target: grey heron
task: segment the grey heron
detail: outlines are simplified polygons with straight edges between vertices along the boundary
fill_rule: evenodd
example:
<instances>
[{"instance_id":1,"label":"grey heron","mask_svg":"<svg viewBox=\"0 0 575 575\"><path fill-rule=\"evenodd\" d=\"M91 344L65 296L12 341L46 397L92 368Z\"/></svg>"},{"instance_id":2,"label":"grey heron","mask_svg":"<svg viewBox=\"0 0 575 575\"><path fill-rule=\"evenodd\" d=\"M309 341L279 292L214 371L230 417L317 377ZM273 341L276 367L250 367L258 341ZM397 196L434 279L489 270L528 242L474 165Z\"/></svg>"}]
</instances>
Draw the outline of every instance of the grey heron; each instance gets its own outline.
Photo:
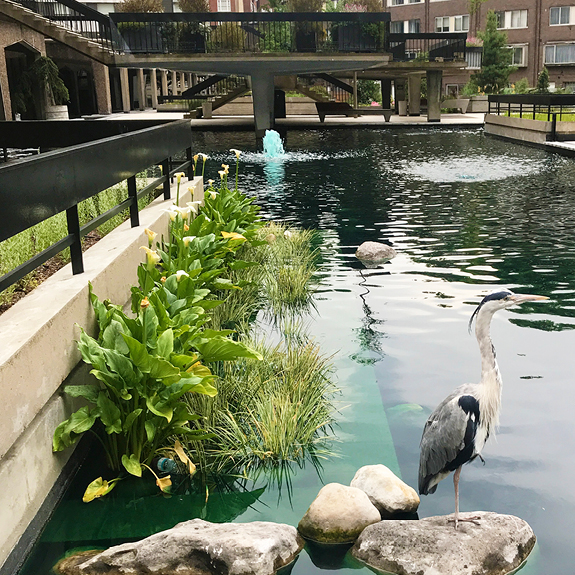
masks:
<instances>
[{"instance_id":1,"label":"grey heron","mask_svg":"<svg viewBox=\"0 0 575 575\"><path fill-rule=\"evenodd\" d=\"M469 322L469 330L475 318L475 332L481 356L481 379L479 384L465 384L455 389L432 413L425 424L420 446L419 493L425 495L434 493L439 482L454 471L455 507L454 521L456 530L459 521L472 521L478 518L459 519L459 481L462 465L480 457L484 445L490 434L494 432L499 423L502 382L490 333L491 320L495 312L528 301L547 300L547 296L525 295L516 294L504 288L486 296L475 310Z\"/></svg>"}]
</instances>

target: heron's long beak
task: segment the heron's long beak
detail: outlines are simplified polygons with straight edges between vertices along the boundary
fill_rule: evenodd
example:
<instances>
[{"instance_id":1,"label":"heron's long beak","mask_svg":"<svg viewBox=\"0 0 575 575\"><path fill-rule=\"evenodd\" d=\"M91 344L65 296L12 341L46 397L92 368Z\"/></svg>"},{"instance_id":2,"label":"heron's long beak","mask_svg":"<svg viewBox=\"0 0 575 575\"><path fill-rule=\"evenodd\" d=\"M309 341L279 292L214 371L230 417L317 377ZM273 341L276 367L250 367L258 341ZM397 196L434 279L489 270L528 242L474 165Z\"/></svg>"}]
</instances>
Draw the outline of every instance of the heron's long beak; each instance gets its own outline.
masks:
<instances>
[{"instance_id":1,"label":"heron's long beak","mask_svg":"<svg viewBox=\"0 0 575 575\"><path fill-rule=\"evenodd\" d=\"M533 295L523 294L514 294L509 297L516 304L520 304L527 301L542 301L550 299L546 296Z\"/></svg>"}]
</instances>

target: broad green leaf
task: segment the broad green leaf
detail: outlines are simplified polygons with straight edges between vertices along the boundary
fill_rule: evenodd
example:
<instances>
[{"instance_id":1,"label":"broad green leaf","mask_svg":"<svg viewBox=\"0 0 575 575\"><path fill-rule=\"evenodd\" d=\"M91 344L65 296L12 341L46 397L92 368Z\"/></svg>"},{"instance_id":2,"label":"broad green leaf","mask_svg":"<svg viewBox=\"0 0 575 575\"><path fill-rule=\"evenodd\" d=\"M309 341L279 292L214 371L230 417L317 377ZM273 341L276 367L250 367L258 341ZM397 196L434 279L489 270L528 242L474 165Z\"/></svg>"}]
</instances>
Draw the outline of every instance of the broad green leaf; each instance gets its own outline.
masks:
<instances>
[{"instance_id":1,"label":"broad green leaf","mask_svg":"<svg viewBox=\"0 0 575 575\"><path fill-rule=\"evenodd\" d=\"M122 430L121 413L118 407L110 399L105 392L100 392L98 397L97 404L100 410L100 418L106 427L106 431L108 434L117 433L121 433Z\"/></svg>"},{"instance_id":2,"label":"broad green leaf","mask_svg":"<svg viewBox=\"0 0 575 575\"><path fill-rule=\"evenodd\" d=\"M100 389L99 385L69 385L64 387L64 392L72 397L82 397L93 403L96 403Z\"/></svg>"},{"instance_id":3,"label":"broad green leaf","mask_svg":"<svg viewBox=\"0 0 575 575\"><path fill-rule=\"evenodd\" d=\"M149 360L150 362L150 377L157 379L161 379L171 377L180 374L180 370L164 359L153 356L150 356Z\"/></svg>"},{"instance_id":4,"label":"broad green leaf","mask_svg":"<svg viewBox=\"0 0 575 575\"><path fill-rule=\"evenodd\" d=\"M171 421L173 414L173 410L170 406L165 404L158 396L154 396L151 398L146 398L146 404L149 410L156 415L165 418L169 422Z\"/></svg>"},{"instance_id":5,"label":"broad green leaf","mask_svg":"<svg viewBox=\"0 0 575 575\"><path fill-rule=\"evenodd\" d=\"M122 335L129 349L129 354L131 359L140 370L145 373L149 373L150 369L150 356L145 345L133 338L124 334Z\"/></svg>"},{"instance_id":6,"label":"broad green leaf","mask_svg":"<svg viewBox=\"0 0 575 575\"><path fill-rule=\"evenodd\" d=\"M223 278L216 278L213 283L214 287L214 289L222 290L223 289L241 289L232 282L231 280Z\"/></svg>"},{"instance_id":7,"label":"broad green leaf","mask_svg":"<svg viewBox=\"0 0 575 575\"><path fill-rule=\"evenodd\" d=\"M121 478L117 478L112 480L108 482L101 477L100 477L90 483L87 488L82 499L86 503L90 502L97 498L101 497L109 493L115 486L117 482L121 480Z\"/></svg>"},{"instance_id":8,"label":"broad green leaf","mask_svg":"<svg viewBox=\"0 0 575 575\"><path fill-rule=\"evenodd\" d=\"M204 300L200 302L198 302L198 305L207 310L208 309L212 309L224 303L223 300L217 300L213 299L215 300Z\"/></svg>"},{"instance_id":9,"label":"broad green leaf","mask_svg":"<svg viewBox=\"0 0 575 575\"><path fill-rule=\"evenodd\" d=\"M90 410L88 406L84 406L70 416L71 417L59 424L55 430L53 438L53 451L61 451L76 442L80 435L91 428L97 419L98 413L97 409Z\"/></svg>"},{"instance_id":10,"label":"broad green leaf","mask_svg":"<svg viewBox=\"0 0 575 575\"><path fill-rule=\"evenodd\" d=\"M172 394L178 397L188 392L206 395L213 397L217 394L217 389L212 384L213 376L200 378L198 377L182 377L179 382L167 388Z\"/></svg>"},{"instance_id":11,"label":"broad green leaf","mask_svg":"<svg viewBox=\"0 0 575 575\"><path fill-rule=\"evenodd\" d=\"M195 354L190 355L182 354L172 354L169 360L174 365L183 370L184 369L197 361L198 356Z\"/></svg>"},{"instance_id":12,"label":"broad green leaf","mask_svg":"<svg viewBox=\"0 0 575 575\"><path fill-rule=\"evenodd\" d=\"M236 342L221 336L216 336L204 343L197 343L193 342L194 347L202 354L202 362L209 363L216 361L226 361L235 359L239 357L243 357L261 360L263 359L260 353L251 349L241 342Z\"/></svg>"},{"instance_id":13,"label":"broad green leaf","mask_svg":"<svg viewBox=\"0 0 575 575\"><path fill-rule=\"evenodd\" d=\"M153 441L157 431L158 425L157 427L157 422L154 420L149 419L145 421L145 428L147 436L148 441L151 442Z\"/></svg>"},{"instance_id":14,"label":"broad green leaf","mask_svg":"<svg viewBox=\"0 0 575 575\"><path fill-rule=\"evenodd\" d=\"M94 375L97 379L101 381L111 388L118 390L124 389L125 384L123 380L119 375L109 371L104 367L105 371L99 370L94 369L90 371L90 374Z\"/></svg>"},{"instance_id":15,"label":"broad green leaf","mask_svg":"<svg viewBox=\"0 0 575 575\"><path fill-rule=\"evenodd\" d=\"M174 335L172 329L168 329L162 333L162 335L158 338L156 351L158 355L162 357L167 360L169 360L170 356L173 352L173 343Z\"/></svg>"},{"instance_id":16,"label":"broad green leaf","mask_svg":"<svg viewBox=\"0 0 575 575\"><path fill-rule=\"evenodd\" d=\"M153 349L156 347L157 335L157 330L159 323L156 313L151 305L144 309L141 315L142 329L146 336L146 341L144 342L148 347Z\"/></svg>"},{"instance_id":17,"label":"broad green leaf","mask_svg":"<svg viewBox=\"0 0 575 575\"><path fill-rule=\"evenodd\" d=\"M116 350L122 354L128 354L128 348L122 337L124 331L122 326L119 321L113 319L103 332L102 341L104 347L110 349Z\"/></svg>"},{"instance_id":18,"label":"broad green leaf","mask_svg":"<svg viewBox=\"0 0 575 575\"><path fill-rule=\"evenodd\" d=\"M133 386L137 379L134 369L134 365L132 361L117 351L109 349L104 350L104 354L107 364L113 372L117 373L128 386ZM126 352L128 351L128 347L123 340L122 340L126 348Z\"/></svg>"},{"instance_id":19,"label":"broad green leaf","mask_svg":"<svg viewBox=\"0 0 575 575\"><path fill-rule=\"evenodd\" d=\"M125 453L121 459L122 464L129 473L140 478L142 474L142 468L138 458L135 454L132 454L128 457Z\"/></svg>"},{"instance_id":20,"label":"broad green leaf","mask_svg":"<svg viewBox=\"0 0 575 575\"><path fill-rule=\"evenodd\" d=\"M206 366L202 364L198 361L185 370L192 375L203 378L208 377L213 375L211 371Z\"/></svg>"},{"instance_id":21,"label":"broad green leaf","mask_svg":"<svg viewBox=\"0 0 575 575\"><path fill-rule=\"evenodd\" d=\"M140 407L127 416L123 426L123 431L125 432L129 431L129 430L133 424L142 412L143 411Z\"/></svg>"},{"instance_id":22,"label":"broad green leaf","mask_svg":"<svg viewBox=\"0 0 575 575\"><path fill-rule=\"evenodd\" d=\"M103 353L103 348L80 327L81 333L80 340L78 343L78 348L80 351L84 362L94 366L98 369L104 369L105 361Z\"/></svg>"},{"instance_id":23,"label":"broad green leaf","mask_svg":"<svg viewBox=\"0 0 575 575\"><path fill-rule=\"evenodd\" d=\"M255 266L260 265L258 262L250 261L235 260L229 264L230 269L234 270L239 270L244 269Z\"/></svg>"}]
</instances>

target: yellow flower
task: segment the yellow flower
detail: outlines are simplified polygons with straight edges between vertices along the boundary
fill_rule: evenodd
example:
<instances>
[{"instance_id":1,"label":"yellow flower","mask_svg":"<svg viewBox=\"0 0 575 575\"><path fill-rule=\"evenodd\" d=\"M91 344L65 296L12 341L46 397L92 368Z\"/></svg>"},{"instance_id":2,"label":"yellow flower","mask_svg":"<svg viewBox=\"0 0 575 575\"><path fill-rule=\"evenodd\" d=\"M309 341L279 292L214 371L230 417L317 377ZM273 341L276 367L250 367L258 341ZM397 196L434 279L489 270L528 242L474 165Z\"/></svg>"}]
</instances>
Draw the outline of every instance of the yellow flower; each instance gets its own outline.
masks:
<instances>
[{"instance_id":1,"label":"yellow flower","mask_svg":"<svg viewBox=\"0 0 575 575\"><path fill-rule=\"evenodd\" d=\"M222 168L223 168L226 175L229 173L229 165L223 164L222 163Z\"/></svg>"},{"instance_id":2,"label":"yellow flower","mask_svg":"<svg viewBox=\"0 0 575 575\"><path fill-rule=\"evenodd\" d=\"M199 206L201 205L201 201L195 200L197 201L187 202L186 206L187 205L188 206L192 213L193 213L196 215L197 215Z\"/></svg>"},{"instance_id":3,"label":"yellow flower","mask_svg":"<svg viewBox=\"0 0 575 575\"><path fill-rule=\"evenodd\" d=\"M164 212L168 213L171 221L175 221L176 217L179 214L173 209L166 209L168 210L164 210Z\"/></svg>"},{"instance_id":4,"label":"yellow flower","mask_svg":"<svg viewBox=\"0 0 575 575\"><path fill-rule=\"evenodd\" d=\"M196 153L193 157L194 163L196 163L199 157L198 153L197 155Z\"/></svg>"},{"instance_id":5,"label":"yellow flower","mask_svg":"<svg viewBox=\"0 0 575 575\"><path fill-rule=\"evenodd\" d=\"M200 154L198 155L202 157L204 164L208 158L208 156L207 155L203 153L199 153Z\"/></svg>"},{"instance_id":6,"label":"yellow flower","mask_svg":"<svg viewBox=\"0 0 575 575\"><path fill-rule=\"evenodd\" d=\"M148 238L149 247L151 248L152 244L157 235L157 233L147 228L145 228L144 232L145 232Z\"/></svg>"},{"instance_id":7,"label":"yellow flower","mask_svg":"<svg viewBox=\"0 0 575 575\"><path fill-rule=\"evenodd\" d=\"M143 310L144 309L148 307L149 307L150 303L147 297L144 297L141 301L140 306Z\"/></svg>"},{"instance_id":8,"label":"yellow flower","mask_svg":"<svg viewBox=\"0 0 575 575\"><path fill-rule=\"evenodd\" d=\"M160 281L163 283L165 283L166 279L167 279L166 276L162 276Z\"/></svg>"},{"instance_id":9,"label":"yellow flower","mask_svg":"<svg viewBox=\"0 0 575 575\"><path fill-rule=\"evenodd\" d=\"M174 205L173 210L179 214L182 219L182 220L186 221L188 219L191 209L190 207L183 207L175 206Z\"/></svg>"},{"instance_id":10,"label":"yellow flower","mask_svg":"<svg viewBox=\"0 0 575 575\"><path fill-rule=\"evenodd\" d=\"M183 270L178 270L175 275L176 275L177 281L180 282L183 276L188 277L189 277L189 274Z\"/></svg>"},{"instance_id":11,"label":"yellow flower","mask_svg":"<svg viewBox=\"0 0 575 575\"><path fill-rule=\"evenodd\" d=\"M183 242L186 247L188 247L191 241L192 241L197 237L195 236L185 236L187 237L183 237Z\"/></svg>"},{"instance_id":12,"label":"yellow flower","mask_svg":"<svg viewBox=\"0 0 575 575\"><path fill-rule=\"evenodd\" d=\"M235 153L237 159L239 159L240 155L241 155L241 151L237 149L233 149L233 148L229 150L234 153Z\"/></svg>"},{"instance_id":13,"label":"yellow flower","mask_svg":"<svg viewBox=\"0 0 575 575\"><path fill-rule=\"evenodd\" d=\"M214 181L213 179L209 179L208 182L209 186L211 187L213 185Z\"/></svg>"},{"instance_id":14,"label":"yellow flower","mask_svg":"<svg viewBox=\"0 0 575 575\"><path fill-rule=\"evenodd\" d=\"M184 224L184 231L188 231L189 230L189 226L186 224Z\"/></svg>"},{"instance_id":15,"label":"yellow flower","mask_svg":"<svg viewBox=\"0 0 575 575\"><path fill-rule=\"evenodd\" d=\"M218 192L211 190L210 189L209 193L212 199L215 199L218 194Z\"/></svg>"},{"instance_id":16,"label":"yellow flower","mask_svg":"<svg viewBox=\"0 0 575 575\"><path fill-rule=\"evenodd\" d=\"M161 261L161 257L156 251L152 250L145 246L141 246L140 249L142 249L146 252L147 256L147 261L148 267L152 267L154 266Z\"/></svg>"},{"instance_id":17,"label":"yellow flower","mask_svg":"<svg viewBox=\"0 0 575 575\"><path fill-rule=\"evenodd\" d=\"M175 174L177 179L177 184L180 184L181 180L182 177L186 175L185 174L184 172L178 172Z\"/></svg>"},{"instance_id":18,"label":"yellow flower","mask_svg":"<svg viewBox=\"0 0 575 575\"><path fill-rule=\"evenodd\" d=\"M225 172L224 170L220 170L219 172L218 170L218 174L219 174L221 179L223 180L224 176L225 176Z\"/></svg>"},{"instance_id":19,"label":"yellow flower","mask_svg":"<svg viewBox=\"0 0 575 575\"><path fill-rule=\"evenodd\" d=\"M222 231L221 234L224 239L238 240L242 240L246 241L246 239L243 235L236 232L231 232Z\"/></svg>"}]
</instances>

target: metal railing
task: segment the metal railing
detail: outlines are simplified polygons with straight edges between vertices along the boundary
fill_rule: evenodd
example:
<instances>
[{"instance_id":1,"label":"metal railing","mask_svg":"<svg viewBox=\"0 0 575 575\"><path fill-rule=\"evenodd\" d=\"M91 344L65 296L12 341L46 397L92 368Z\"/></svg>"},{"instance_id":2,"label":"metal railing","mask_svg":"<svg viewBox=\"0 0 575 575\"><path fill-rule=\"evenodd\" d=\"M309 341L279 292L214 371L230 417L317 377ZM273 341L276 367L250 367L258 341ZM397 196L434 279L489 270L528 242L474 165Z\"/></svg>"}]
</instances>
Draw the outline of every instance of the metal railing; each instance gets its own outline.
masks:
<instances>
[{"instance_id":1,"label":"metal railing","mask_svg":"<svg viewBox=\"0 0 575 575\"><path fill-rule=\"evenodd\" d=\"M390 13L234 13L218 12L212 13L114 13L110 16L123 40L123 50L132 53L238 53L244 52L259 53L321 52L386 52L386 25L390 20Z\"/></svg>"},{"instance_id":2,"label":"metal railing","mask_svg":"<svg viewBox=\"0 0 575 575\"><path fill-rule=\"evenodd\" d=\"M24 7L69 30L98 43L108 50L116 50L119 45L119 38L110 21L109 17L75 0L14 0Z\"/></svg>"},{"instance_id":3,"label":"metal railing","mask_svg":"<svg viewBox=\"0 0 575 575\"><path fill-rule=\"evenodd\" d=\"M246 81L244 77L233 75L215 75L199 76L196 84L183 91L180 95L176 95L158 96L159 103L163 103L180 100L207 100L214 99L227 95L241 86L245 86Z\"/></svg>"},{"instance_id":4,"label":"metal railing","mask_svg":"<svg viewBox=\"0 0 575 575\"><path fill-rule=\"evenodd\" d=\"M0 167L0 204L6 208L0 212L0 243L60 212L66 212L68 235L10 272L0 277L0 292L18 281L66 248L70 248L73 274L83 273L81 238L124 210L129 210L132 227L139 226L138 199L152 192L161 185L165 200L170 198L170 178L175 172L184 171L192 178L191 135L189 121L178 121L166 125L149 128L39 155ZM104 190L127 179L129 198L81 227L78 216L78 204ZM161 165L163 175L138 192L136 188L136 174L154 165ZM186 161L172 170L171 157L185 152Z\"/></svg>"},{"instance_id":5,"label":"metal railing","mask_svg":"<svg viewBox=\"0 0 575 575\"><path fill-rule=\"evenodd\" d=\"M560 122L565 114L575 114L575 94L501 94L501 95L488 95L488 113L493 114L511 116L516 116L520 118L541 119L551 122L555 113Z\"/></svg>"},{"instance_id":6,"label":"metal railing","mask_svg":"<svg viewBox=\"0 0 575 575\"><path fill-rule=\"evenodd\" d=\"M307 90L316 92L328 101L351 103L353 98L353 88L347 83L327 74L297 75L297 84L307 88Z\"/></svg>"},{"instance_id":7,"label":"metal railing","mask_svg":"<svg viewBox=\"0 0 575 575\"><path fill-rule=\"evenodd\" d=\"M386 42L388 50L392 55L394 61L420 61L424 62L433 61L465 61L467 33L389 33Z\"/></svg>"}]
</instances>

